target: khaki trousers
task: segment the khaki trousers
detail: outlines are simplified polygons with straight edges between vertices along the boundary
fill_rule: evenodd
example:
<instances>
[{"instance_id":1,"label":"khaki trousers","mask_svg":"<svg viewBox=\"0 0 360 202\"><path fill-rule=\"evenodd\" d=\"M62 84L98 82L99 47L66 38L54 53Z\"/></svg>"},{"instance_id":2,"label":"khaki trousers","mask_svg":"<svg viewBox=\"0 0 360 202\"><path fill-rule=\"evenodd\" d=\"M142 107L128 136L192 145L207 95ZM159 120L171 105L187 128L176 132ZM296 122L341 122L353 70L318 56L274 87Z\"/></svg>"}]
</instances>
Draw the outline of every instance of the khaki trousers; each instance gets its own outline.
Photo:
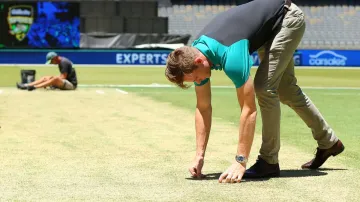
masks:
<instances>
[{"instance_id":1,"label":"khaki trousers","mask_svg":"<svg viewBox=\"0 0 360 202\"><path fill-rule=\"evenodd\" d=\"M327 149L334 145L338 139L333 131L309 97L303 93L301 89L297 84L297 80L295 76L294 68L293 55L304 34L305 28L304 14L296 5L292 3L289 10L286 14L281 28L275 37L258 50L259 57L261 62L255 76L254 83L256 93L261 111L262 121L262 143L260 151L260 157L271 164L278 163L278 155L280 148L280 118L281 114L280 107L280 102L289 106L296 112L312 131L313 137L318 143L319 149Z\"/></svg>"}]
</instances>

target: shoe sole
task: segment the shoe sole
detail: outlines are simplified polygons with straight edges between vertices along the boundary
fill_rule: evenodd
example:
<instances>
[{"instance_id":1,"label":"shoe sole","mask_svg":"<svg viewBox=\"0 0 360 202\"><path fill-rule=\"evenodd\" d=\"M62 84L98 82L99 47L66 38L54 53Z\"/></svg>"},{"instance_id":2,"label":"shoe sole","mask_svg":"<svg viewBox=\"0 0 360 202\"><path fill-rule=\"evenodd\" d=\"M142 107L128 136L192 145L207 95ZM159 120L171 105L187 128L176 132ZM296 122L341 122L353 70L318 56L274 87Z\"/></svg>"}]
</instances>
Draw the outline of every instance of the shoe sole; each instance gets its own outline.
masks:
<instances>
[{"instance_id":1,"label":"shoe sole","mask_svg":"<svg viewBox=\"0 0 360 202\"><path fill-rule=\"evenodd\" d=\"M16 84L16 87L21 90L26 90L28 88L22 87L18 84Z\"/></svg>"},{"instance_id":2,"label":"shoe sole","mask_svg":"<svg viewBox=\"0 0 360 202\"><path fill-rule=\"evenodd\" d=\"M277 173L273 173L262 176L254 176L256 175L252 176L245 176L245 174L243 178L246 179L254 179L269 178L273 178L280 177L280 172L275 172Z\"/></svg>"},{"instance_id":3,"label":"shoe sole","mask_svg":"<svg viewBox=\"0 0 360 202\"><path fill-rule=\"evenodd\" d=\"M280 172L276 173L273 173L265 177L277 178L275 177L280 177Z\"/></svg>"}]
</instances>

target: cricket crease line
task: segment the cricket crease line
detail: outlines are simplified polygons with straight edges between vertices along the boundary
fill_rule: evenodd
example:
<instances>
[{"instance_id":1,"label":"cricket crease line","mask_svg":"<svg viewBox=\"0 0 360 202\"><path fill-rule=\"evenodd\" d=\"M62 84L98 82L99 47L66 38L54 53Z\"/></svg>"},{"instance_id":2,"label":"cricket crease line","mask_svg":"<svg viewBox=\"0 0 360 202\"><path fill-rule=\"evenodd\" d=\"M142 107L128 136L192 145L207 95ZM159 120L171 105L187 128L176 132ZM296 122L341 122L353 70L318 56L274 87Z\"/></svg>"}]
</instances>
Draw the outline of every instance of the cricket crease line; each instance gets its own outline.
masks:
<instances>
[{"instance_id":1,"label":"cricket crease line","mask_svg":"<svg viewBox=\"0 0 360 202\"><path fill-rule=\"evenodd\" d=\"M128 94L128 92L118 89L115 90L118 92L124 94Z\"/></svg>"},{"instance_id":2,"label":"cricket crease line","mask_svg":"<svg viewBox=\"0 0 360 202\"><path fill-rule=\"evenodd\" d=\"M92 84L90 85L84 84L78 86L88 88L94 87L113 88L175 88L177 87L173 85L161 84L118 84L120 85L112 84ZM360 90L360 87L321 87L307 86L303 86L302 89L306 89L323 90ZM212 88L234 88L234 86L227 86L223 85L225 86L212 86Z\"/></svg>"},{"instance_id":3,"label":"cricket crease line","mask_svg":"<svg viewBox=\"0 0 360 202\"><path fill-rule=\"evenodd\" d=\"M105 92L101 90L96 90L96 93L101 94L105 94Z\"/></svg>"}]
</instances>

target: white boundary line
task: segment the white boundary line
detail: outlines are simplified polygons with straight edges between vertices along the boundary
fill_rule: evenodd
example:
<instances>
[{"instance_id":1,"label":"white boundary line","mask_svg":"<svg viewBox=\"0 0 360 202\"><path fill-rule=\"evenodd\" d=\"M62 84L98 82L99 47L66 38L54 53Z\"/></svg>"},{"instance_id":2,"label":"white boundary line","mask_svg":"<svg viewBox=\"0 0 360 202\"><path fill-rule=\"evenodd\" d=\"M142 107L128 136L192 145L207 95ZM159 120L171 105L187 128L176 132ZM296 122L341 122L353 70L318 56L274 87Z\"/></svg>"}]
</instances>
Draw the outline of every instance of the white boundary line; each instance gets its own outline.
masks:
<instances>
[{"instance_id":1,"label":"white boundary line","mask_svg":"<svg viewBox=\"0 0 360 202\"><path fill-rule=\"evenodd\" d=\"M105 65L99 64L74 64L74 66L79 67L90 67L88 68L97 67L109 67L128 68L145 68L143 67L150 68L165 68L165 65L144 65L118 64L114 64L116 65L110 64L103 64ZM353 67L343 66L345 67L338 66L334 67L330 66L297 66L294 68L298 70L301 69L332 69L336 70L343 69L347 69L360 70L360 67ZM48 64L0 64L0 67L4 66L9 67L49 67L54 65ZM257 66L256 66L251 67L256 69L259 67Z\"/></svg>"},{"instance_id":2,"label":"white boundary line","mask_svg":"<svg viewBox=\"0 0 360 202\"><path fill-rule=\"evenodd\" d=\"M343 96L347 95L351 96L356 95L360 95L360 93L348 93L342 92L344 93L324 93L324 95L339 96L339 95Z\"/></svg>"},{"instance_id":3,"label":"white boundary line","mask_svg":"<svg viewBox=\"0 0 360 202\"><path fill-rule=\"evenodd\" d=\"M122 64L115 65L107 64L103 64L105 65L99 64L74 64L75 67L87 67L91 68L94 67L98 67L102 68L105 67L109 67L128 68L145 68L143 67L152 68L165 68L165 65L140 65ZM55 65L50 64L0 64L0 67L39 67L51 67Z\"/></svg>"},{"instance_id":4,"label":"white boundary line","mask_svg":"<svg viewBox=\"0 0 360 202\"><path fill-rule=\"evenodd\" d=\"M105 92L101 90L96 90L95 92L99 94L105 94Z\"/></svg>"},{"instance_id":5,"label":"white boundary line","mask_svg":"<svg viewBox=\"0 0 360 202\"><path fill-rule=\"evenodd\" d=\"M177 87L173 85L163 84L131 84L125 85L127 84L121 85L117 85L109 84L111 85L99 84L88 85L82 84L77 85L80 87L89 88L93 88L97 87L104 88L175 88ZM360 87L318 87L306 86L300 88L305 89L324 90L360 90ZM235 87L233 86L212 86L212 88L220 88L231 89Z\"/></svg>"},{"instance_id":6,"label":"white boundary line","mask_svg":"<svg viewBox=\"0 0 360 202\"><path fill-rule=\"evenodd\" d=\"M306 87L300 87L303 89L307 89L322 90L360 90L360 87L315 87L307 86L309 87L304 86Z\"/></svg>"},{"instance_id":7,"label":"white boundary line","mask_svg":"<svg viewBox=\"0 0 360 202\"><path fill-rule=\"evenodd\" d=\"M118 89L115 90L118 92L124 94L128 94L128 92Z\"/></svg>"}]
</instances>

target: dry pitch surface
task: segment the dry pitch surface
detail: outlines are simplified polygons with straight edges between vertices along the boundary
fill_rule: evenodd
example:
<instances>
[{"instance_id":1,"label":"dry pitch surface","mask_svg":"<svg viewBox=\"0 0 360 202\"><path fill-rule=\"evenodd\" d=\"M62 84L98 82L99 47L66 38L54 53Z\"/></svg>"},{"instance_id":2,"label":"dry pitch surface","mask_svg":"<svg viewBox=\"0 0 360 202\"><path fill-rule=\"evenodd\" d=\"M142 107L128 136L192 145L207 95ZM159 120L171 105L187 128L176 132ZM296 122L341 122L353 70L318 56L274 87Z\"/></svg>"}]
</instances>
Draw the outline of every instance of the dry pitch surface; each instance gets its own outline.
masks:
<instances>
[{"instance_id":1,"label":"dry pitch surface","mask_svg":"<svg viewBox=\"0 0 360 202\"><path fill-rule=\"evenodd\" d=\"M214 119L204 169L207 179L199 181L189 178L187 168L194 155L195 142L193 113L173 106L169 103L161 103L132 93L124 94L114 89L80 89L75 92L67 92L39 90L35 92L20 91L13 88L2 88L0 96L0 200L23 201L148 201L290 201L358 201L360 186L359 170L343 166L336 158L331 158L326 164L327 169L316 171L299 170L301 164L313 157L309 154L303 153L283 143L280 155L282 177L274 179L264 179L260 181L245 181L239 184L219 184L217 178L231 163L236 150L237 126L218 119ZM261 136L257 133L249 165L253 164L260 146Z\"/></svg>"}]
</instances>

